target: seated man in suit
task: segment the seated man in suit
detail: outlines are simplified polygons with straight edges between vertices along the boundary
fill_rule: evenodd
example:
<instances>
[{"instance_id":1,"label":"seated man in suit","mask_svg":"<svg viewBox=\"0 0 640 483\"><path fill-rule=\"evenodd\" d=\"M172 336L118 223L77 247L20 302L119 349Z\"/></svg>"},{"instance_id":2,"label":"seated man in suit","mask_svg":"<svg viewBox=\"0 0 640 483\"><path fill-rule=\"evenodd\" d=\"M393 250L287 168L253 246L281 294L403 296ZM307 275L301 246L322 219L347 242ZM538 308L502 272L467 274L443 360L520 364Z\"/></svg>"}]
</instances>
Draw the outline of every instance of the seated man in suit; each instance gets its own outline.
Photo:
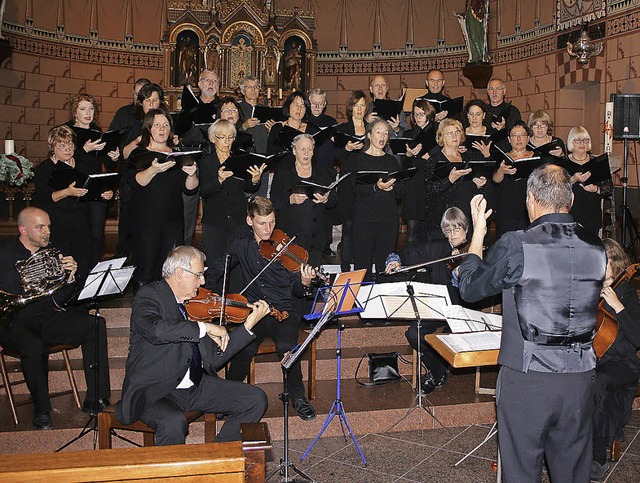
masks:
<instances>
[{"instance_id":1,"label":"seated man in suit","mask_svg":"<svg viewBox=\"0 0 640 483\"><path fill-rule=\"evenodd\" d=\"M99 317L97 347L95 332L95 319L85 308L64 306L74 293L77 264L71 256L61 257L61 267L69 273L68 282L54 294L36 299L24 305L8 320L0 320L0 344L18 353L21 359L22 371L34 404L33 423L36 429L53 429L48 382L48 350L55 344L82 345L83 365L87 386L87 394L83 406L83 411L95 414L109 405L110 388L105 320ZM0 289L11 294L24 295L20 275L16 267L16 262L29 259L33 254L49 246L51 222L48 213L40 208L26 207L18 214L18 224L19 236L0 248ZM97 363L98 394L95 393L95 377L93 363Z\"/></svg>"},{"instance_id":2,"label":"seated man in suit","mask_svg":"<svg viewBox=\"0 0 640 483\"><path fill-rule=\"evenodd\" d=\"M261 389L244 383L220 379L215 373L255 338L251 330L270 310L264 300L252 304L252 311L242 327L229 334L223 326L211 323L189 321L183 304L197 294L198 287L204 283L204 254L191 246L178 246L169 254L162 267L163 280L146 285L136 295L132 307L130 345L122 394L122 400L116 410L116 417L126 425L140 420L155 430L157 445L183 444L189 430L182 411L190 410L226 414L226 420L215 441L231 441L240 439L240 423L259 421L267 409L267 397Z\"/></svg>"}]
</instances>

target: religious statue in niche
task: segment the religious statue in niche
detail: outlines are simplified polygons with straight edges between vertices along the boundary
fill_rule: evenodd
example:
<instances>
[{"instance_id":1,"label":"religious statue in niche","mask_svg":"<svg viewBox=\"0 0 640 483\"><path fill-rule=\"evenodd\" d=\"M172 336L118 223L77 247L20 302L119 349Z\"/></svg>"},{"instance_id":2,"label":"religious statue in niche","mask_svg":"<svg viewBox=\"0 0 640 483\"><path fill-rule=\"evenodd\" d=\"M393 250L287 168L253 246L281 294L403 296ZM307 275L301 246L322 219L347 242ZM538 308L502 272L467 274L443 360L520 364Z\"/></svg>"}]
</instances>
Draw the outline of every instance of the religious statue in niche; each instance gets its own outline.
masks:
<instances>
[{"instance_id":1,"label":"religious statue in niche","mask_svg":"<svg viewBox=\"0 0 640 483\"><path fill-rule=\"evenodd\" d=\"M214 39L208 40L203 52L204 56L205 69L213 71L218 72L219 61L220 57L220 47Z\"/></svg>"},{"instance_id":2,"label":"religious statue in niche","mask_svg":"<svg viewBox=\"0 0 640 483\"><path fill-rule=\"evenodd\" d=\"M277 73L280 57L280 53L275 45L268 45L265 57L264 76L264 80L265 84L276 84Z\"/></svg>"},{"instance_id":3,"label":"religious statue in niche","mask_svg":"<svg viewBox=\"0 0 640 483\"><path fill-rule=\"evenodd\" d=\"M251 38L246 33L239 33L232 39L231 54L231 62L230 77L233 87L247 75L253 72L252 67L252 58L254 51Z\"/></svg>"},{"instance_id":4,"label":"religious statue in niche","mask_svg":"<svg viewBox=\"0 0 640 483\"><path fill-rule=\"evenodd\" d=\"M183 30L178 36L176 43L175 71L176 79L175 85L196 85L199 69L199 39L195 32L188 30Z\"/></svg>"},{"instance_id":5,"label":"religious statue in niche","mask_svg":"<svg viewBox=\"0 0 640 483\"><path fill-rule=\"evenodd\" d=\"M464 13L454 13L460 24L465 40L469 56L468 63L488 63L490 60L489 55L487 38L489 17L489 0L467 0Z\"/></svg>"},{"instance_id":6,"label":"religious statue in niche","mask_svg":"<svg viewBox=\"0 0 640 483\"><path fill-rule=\"evenodd\" d=\"M299 36L292 36L285 41L284 56L284 89L305 90L304 81L304 61L306 50L304 41Z\"/></svg>"}]
</instances>

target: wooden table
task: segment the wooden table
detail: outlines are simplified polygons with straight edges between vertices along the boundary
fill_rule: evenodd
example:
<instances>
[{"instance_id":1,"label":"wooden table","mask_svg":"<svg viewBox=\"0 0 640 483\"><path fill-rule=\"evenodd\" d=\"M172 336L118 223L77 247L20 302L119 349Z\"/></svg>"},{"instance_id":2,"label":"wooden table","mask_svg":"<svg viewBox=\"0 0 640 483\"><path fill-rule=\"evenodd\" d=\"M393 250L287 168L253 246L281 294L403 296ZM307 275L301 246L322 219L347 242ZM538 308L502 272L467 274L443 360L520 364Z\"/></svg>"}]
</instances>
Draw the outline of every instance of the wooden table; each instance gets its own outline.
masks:
<instances>
[{"instance_id":1,"label":"wooden table","mask_svg":"<svg viewBox=\"0 0 640 483\"><path fill-rule=\"evenodd\" d=\"M454 368L462 368L475 367L476 371L475 390L476 394L495 395L495 389L491 388L483 388L480 384L480 367L497 365L499 349L477 351L459 352L455 352L445 343L439 338L454 334L426 334L426 342L430 345Z\"/></svg>"}]
</instances>

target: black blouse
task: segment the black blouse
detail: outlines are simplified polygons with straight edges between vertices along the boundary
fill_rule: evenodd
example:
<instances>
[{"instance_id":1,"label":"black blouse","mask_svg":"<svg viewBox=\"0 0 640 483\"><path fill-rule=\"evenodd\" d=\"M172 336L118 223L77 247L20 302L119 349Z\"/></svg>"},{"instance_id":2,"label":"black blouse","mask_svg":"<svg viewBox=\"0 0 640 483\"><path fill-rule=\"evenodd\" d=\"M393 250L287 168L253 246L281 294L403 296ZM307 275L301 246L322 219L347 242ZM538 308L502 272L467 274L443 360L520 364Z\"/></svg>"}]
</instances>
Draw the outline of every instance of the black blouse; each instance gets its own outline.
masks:
<instances>
[{"instance_id":1,"label":"black blouse","mask_svg":"<svg viewBox=\"0 0 640 483\"><path fill-rule=\"evenodd\" d=\"M376 185L355 182L355 175L351 175L351 181L356 197L353 215L354 222L374 222L387 221L397 223L398 219L398 200L402 199L406 192L406 181L401 181L394 184L391 191L379 190ZM401 169L395 157L386 153L381 156L373 156L364 152L361 152L355 155L354 166L354 171L360 171L373 170L390 172Z\"/></svg>"}]
</instances>

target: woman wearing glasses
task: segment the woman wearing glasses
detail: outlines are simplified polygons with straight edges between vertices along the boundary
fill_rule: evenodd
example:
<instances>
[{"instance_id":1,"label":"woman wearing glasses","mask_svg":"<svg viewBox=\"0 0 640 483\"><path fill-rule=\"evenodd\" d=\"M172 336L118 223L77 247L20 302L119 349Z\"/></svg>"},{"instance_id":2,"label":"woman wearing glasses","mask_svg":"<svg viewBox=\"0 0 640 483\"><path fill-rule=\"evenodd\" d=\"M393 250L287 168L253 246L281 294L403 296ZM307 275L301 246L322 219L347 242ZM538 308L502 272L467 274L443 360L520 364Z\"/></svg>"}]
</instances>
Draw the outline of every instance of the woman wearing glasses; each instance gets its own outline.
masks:
<instances>
[{"instance_id":1,"label":"woman wearing glasses","mask_svg":"<svg viewBox=\"0 0 640 483\"><path fill-rule=\"evenodd\" d=\"M208 131L208 137L214 148L211 153L199 159L200 195L203 202L202 225L202 233L203 251L209 260L217 259L226 252L228 247L242 232L247 230L246 217L247 194L256 192L260 183L260 178L266 165L249 167L243 178L233 177L233 172L225 169L225 164L231 155L231 148L237 133L235 126L228 120L220 119L211 125Z\"/></svg>"},{"instance_id":2,"label":"woman wearing glasses","mask_svg":"<svg viewBox=\"0 0 640 483\"><path fill-rule=\"evenodd\" d=\"M497 184L496 224L497 238L509 231L525 229L529 224L529 219L526 207L526 188L527 178L516 179L517 169L509 165L506 161L502 160L498 168L493 175L493 182ZM531 133L527 124L523 121L516 121L508 130L508 139L512 149L506 154L515 161L522 159L533 157L534 153L527 146Z\"/></svg>"},{"instance_id":3,"label":"woman wearing glasses","mask_svg":"<svg viewBox=\"0 0 640 483\"><path fill-rule=\"evenodd\" d=\"M472 159L468 152L460 153L458 148L464 140L464 131L460 122L453 119L445 119L439 125L436 135L436 140L441 149L429 157L425 170L425 178L427 202L426 209L426 226L430 240L442 238L442 232L440 228L441 219L447 208L455 206L461 209L470 218L470 200L475 194L482 193L490 202L492 195L485 176L471 178L472 168L464 168L464 163Z\"/></svg>"},{"instance_id":4,"label":"woman wearing glasses","mask_svg":"<svg viewBox=\"0 0 640 483\"><path fill-rule=\"evenodd\" d=\"M612 181L608 180L601 183L595 184L589 181L591 174L588 170L578 168L577 172L571 176L572 188L574 196L574 200L571 212L575 220L596 236L602 226L602 209L601 204L602 198L610 196L613 189ZM589 132L582 125L570 129L567 140L567 148L569 152L567 158L570 163L581 166L589 162L592 158L591 152L592 146Z\"/></svg>"},{"instance_id":5,"label":"woman wearing glasses","mask_svg":"<svg viewBox=\"0 0 640 483\"><path fill-rule=\"evenodd\" d=\"M442 258L452 255L458 255L467 251L469 246L468 239L469 222L463 211L456 207L450 207L444 213L439 224L445 239L437 239L406 249L399 254L391 253L386 260L385 274L392 274L403 265L408 266ZM435 332L439 327L447 327L443 322L433 322L422 323L420 350L422 354L421 360L427 370L426 374L421 380L422 388L425 393L430 393L444 385L448 377L447 364L424 340L424 335ZM457 288L452 285L452 270L460 259L455 259L426 266L424 272L418 276L421 282L447 285L452 304L461 304L461 299ZM408 341L414 350L418 350L417 323L412 321L405 334ZM408 276L412 277L416 274L410 271Z\"/></svg>"},{"instance_id":6,"label":"woman wearing glasses","mask_svg":"<svg viewBox=\"0 0 640 483\"><path fill-rule=\"evenodd\" d=\"M160 153L170 153L174 151L173 124L170 116L165 110L151 109L146 113L143 121L141 138L138 147L131 153L130 168L127 173L128 180L133 189L132 212L136 228L133 233L133 252L135 265L134 282L136 288L161 278L161 269L167 253L174 247L183 244L184 236L184 211L182 194L193 195L196 191L199 184L196 165L177 167L175 161L168 161L160 163L156 157L150 164L135 160L148 150Z\"/></svg>"},{"instance_id":7,"label":"woman wearing glasses","mask_svg":"<svg viewBox=\"0 0 640 483\"><path fill-rule=\"evenodd\" d=\"M51 244L57 248L63 253L73 256L78 265L77 276L83 279L89 273L92 241L89 202L78 202L81 197L87 194L87 190L76 186L74 182L63 189L57 190L48 185L52 173L58 164L67 165L72 168L78 168L74 155L76 144L76 135L70 127L63 125L53 128L50 132L48 138L50 156L41 163L36 170L34 179L35 185L34 204L48 212L51 220ZM108 191L101 194L104 200L112 199L113 191Z\"/></svg>"},{"instance_id":8,"label":"woman wearing glasses","mask_svg":"<svg viewBox=\"0 0 640 483\"><path fill-rule=\"evenodd\" d=\"M559 138L552 136L553 128L553 123L548 113L543 110L538 110L531 113L528 120L528 126L532 134L529 139L529 148L534 150L551 142L556 142L559 146L550 151L549 154L556 157L562 157L565 155L566 149L564 142Z\"/></svg>"}]
</instances>

